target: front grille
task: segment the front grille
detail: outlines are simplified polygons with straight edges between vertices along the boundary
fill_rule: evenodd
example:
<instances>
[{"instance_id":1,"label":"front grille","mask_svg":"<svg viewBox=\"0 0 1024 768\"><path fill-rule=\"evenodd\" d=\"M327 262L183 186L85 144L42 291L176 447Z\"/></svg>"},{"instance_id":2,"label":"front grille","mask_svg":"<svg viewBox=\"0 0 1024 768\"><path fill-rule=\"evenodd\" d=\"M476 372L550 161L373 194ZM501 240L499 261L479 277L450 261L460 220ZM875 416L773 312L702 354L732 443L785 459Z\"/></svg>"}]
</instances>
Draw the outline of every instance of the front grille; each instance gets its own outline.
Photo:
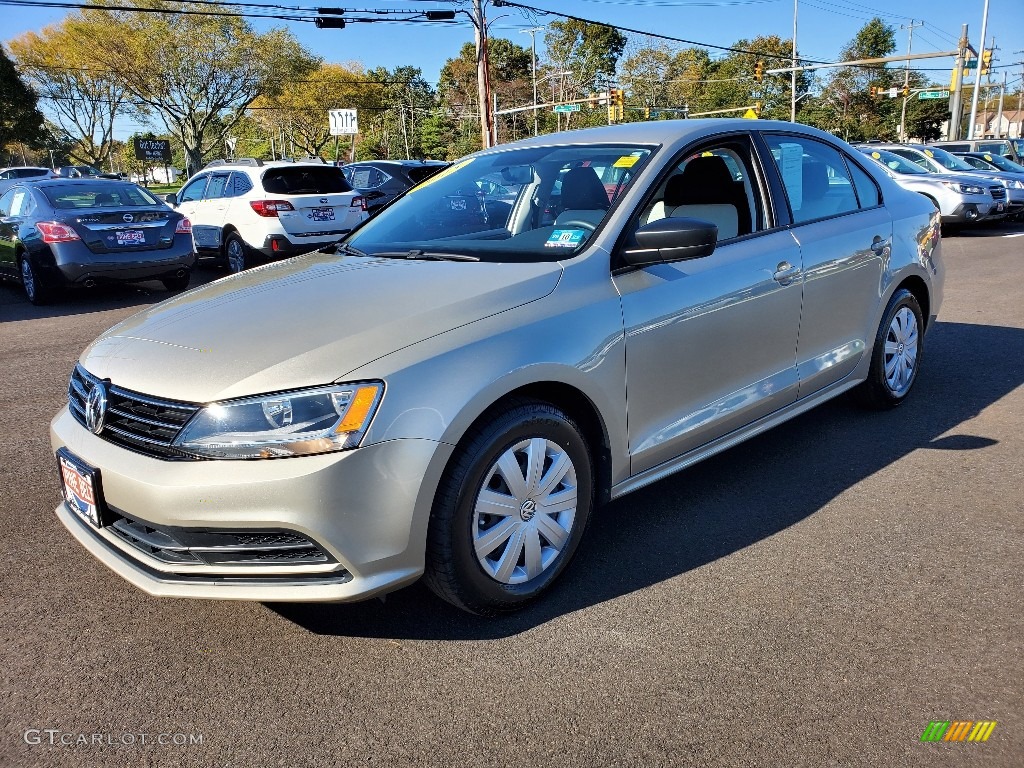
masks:
<instances>
[{"instance_id":1,"label":"front grille","mask_svg":"<svg viewBox=\"0 0 1024 768\"><path fill-rule=\"evenodd\" d=\"M68 393L69 410L77 421L88 428L86 413L89 394L98 385L106 386L107 393L107 408L102 430L98 433L101 438L134 451L165 460L190 460L195 459L171 445L181 429L199 409L197 405L155 398L101 382L80 366L76 366L69 382Z\"/></svg>"},{"instance_id":2,"label":"front grille","mask_svg":"<svg viewBox=\"0 0 1024 768\"><path fill-rule=\"evenodd\" d=\"M990 188L990 192L993 199L997 201L1004 201L1006 198L1006 191L1004 187L1000 186L994 186Z\"/></svg>"},{"instance_id":3,"label":"front grille","mask_svg":"<svg viewBox=\"0 0 1024 768\"><path fill-rule=\"evenodd\" d=\"M312 540L300 534L283 531L213 531L159 526L126 516L118 512L118 516L107 530L136 549L166 563L202 565L263 565L284 564L297 565L336 562Z\"/></svg>"}]
</instances>

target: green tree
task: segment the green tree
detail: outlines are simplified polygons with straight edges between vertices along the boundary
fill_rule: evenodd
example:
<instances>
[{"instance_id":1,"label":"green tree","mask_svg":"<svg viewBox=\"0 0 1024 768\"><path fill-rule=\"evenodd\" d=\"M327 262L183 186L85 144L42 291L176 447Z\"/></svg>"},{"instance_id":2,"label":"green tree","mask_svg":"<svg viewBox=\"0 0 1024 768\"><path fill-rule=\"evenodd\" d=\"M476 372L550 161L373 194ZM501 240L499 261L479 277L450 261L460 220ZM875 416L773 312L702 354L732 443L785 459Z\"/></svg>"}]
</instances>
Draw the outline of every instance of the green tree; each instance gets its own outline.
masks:
<instances>
[{"instance_id":1,"label":"green tree","mask_svg":"<svg viewBox=\"0 0 1024 768\"><path fill-rule=\"evenodd\" d=\"M844 67L834 70L823 90L823 97L833 107L826 114L816 116L820 121L824 116L824 124L818 121L817 126L835 133L848 141L872 139L891 140L897 138L900 107L899 100L879 96L871 97L870 88L875 87L880 92L895 86L902 87L902 73L880 64ZM862 27L851 42L840 53L840 60L845 61L890 56L896 49L894 29L876 17Z\"/></svg>"},{"instance_id":2,"label":"green tree","mask_svg":"<svg viewBox=\"0 0 1024 768\"><path fill-rule=\"evenodd\" d=\"M119 10L84 10L77 40L97 66L106 66L147 114L161 122L184 146L189 172L201 167L206 154L218 150L257 96L278 94L286 83L302 78L317 68L319 61L305 51L288 31L274 28L260 35L242 18L181 14L174 11L193 8L187 3L158 0L126 0ZM168 14L133 13L132 6L165 9Z\"/></svg>"},{"instance_id":3,"label":"green tree","mask_svg":"<svg viewBox=\"0 0 1024 768\"><path fill-rule=\"evenodd\" d=\"M627 43L626 37L614 27L569 19L565 21L557 21L550 23L544 37L547 59L545 70L553 76L552 87L557 86L557 98L568 100L586 98L589 94L606 91L617 70L618 63ZM602 110L583 110L567 115L566 127L601 124L606 121L606 113ZM569 76L556 74L569 71Z\"/></svg>"},{"instance_id":4,"label":"green tree","mask_svg":"<svg viewBox=\"0 0 1024 768\"><path fill-rule=\"evenodd\" d=\"M5 50L0 45L0 149L13 142L19 142L31 145L38 145L45 137L43 116L38 108L38 97L34 90L24 82Z\"/></svg>"}]
</instances>

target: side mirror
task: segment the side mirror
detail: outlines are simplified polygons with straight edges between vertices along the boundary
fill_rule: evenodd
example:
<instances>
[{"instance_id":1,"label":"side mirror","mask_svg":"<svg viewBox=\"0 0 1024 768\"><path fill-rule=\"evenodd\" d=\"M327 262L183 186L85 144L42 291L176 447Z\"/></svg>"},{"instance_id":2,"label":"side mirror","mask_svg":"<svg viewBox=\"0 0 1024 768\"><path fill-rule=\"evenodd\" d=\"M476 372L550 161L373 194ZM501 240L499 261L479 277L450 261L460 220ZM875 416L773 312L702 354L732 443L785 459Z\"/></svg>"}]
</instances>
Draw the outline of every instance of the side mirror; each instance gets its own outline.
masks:
<instances>
[{"instance_id":1,"label":"side mirror","mask_svg":"<svg viewBox=\"0 0 1024 768\"><path fill-rule=\"evenodd\" d=\"M661 263L668 263L705 257L713 253L717 244L718 228L715 224L701 219L678 217L670 217L651 222L638 228L635 235L638 246L626 249L623 253L623 260L631 266L640 267Z\"/></svg>"},{"instance_id":2,"label":"side mirror","mask_svg":"<svg viewBox=\"0 0 1024 768\"><path fill-rule=\"evenodd\" d=\"M168 194L164 196L165 202L172 207L176 207L178 203L177 198L175 194Z\"/></svg>"}]
</instances>

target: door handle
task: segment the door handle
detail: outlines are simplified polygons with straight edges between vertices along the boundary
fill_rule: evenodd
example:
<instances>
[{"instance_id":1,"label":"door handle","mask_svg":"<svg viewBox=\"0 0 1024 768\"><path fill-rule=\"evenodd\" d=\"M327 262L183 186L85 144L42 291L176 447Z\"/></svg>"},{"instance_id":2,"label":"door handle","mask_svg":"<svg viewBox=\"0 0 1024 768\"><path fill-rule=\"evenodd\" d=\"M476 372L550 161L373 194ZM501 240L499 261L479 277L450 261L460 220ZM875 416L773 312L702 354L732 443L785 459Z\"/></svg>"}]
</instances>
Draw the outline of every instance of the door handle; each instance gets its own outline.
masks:
<instances>
[{"instance_id":1,"label":"door handle","mask_svg":"<svg viewBox=\"0 0 1024 768\"><path fill-rule=\"evenodd\" d=\"M872 240L871 249L877 256L883 256L887 253L889 245L888 241L884 240L879 236L876 235Z\"/></svg>"},{"instance_id":2,"label":"door handle","mask_svg":"<svg viewBox=\"0 0 1024 768\"><path fill-rule=\"evenodd\" d=\"M795 267L788 262L784 261L778 264L776 270L773 275L773 279L783 285L788 285L800 276L800 272L799 268Z\"/></svg>"}]
</instances>

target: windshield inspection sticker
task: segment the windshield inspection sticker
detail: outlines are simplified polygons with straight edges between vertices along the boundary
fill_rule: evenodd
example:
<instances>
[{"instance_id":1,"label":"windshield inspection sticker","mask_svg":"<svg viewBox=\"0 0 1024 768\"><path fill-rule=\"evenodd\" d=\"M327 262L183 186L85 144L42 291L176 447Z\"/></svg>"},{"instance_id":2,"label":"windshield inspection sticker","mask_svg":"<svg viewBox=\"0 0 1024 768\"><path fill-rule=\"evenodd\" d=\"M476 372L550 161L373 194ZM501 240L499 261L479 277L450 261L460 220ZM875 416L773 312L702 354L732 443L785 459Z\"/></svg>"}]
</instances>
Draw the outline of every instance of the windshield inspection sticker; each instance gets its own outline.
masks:
<instances>
[{"instance_id":1,"label":"windshield inspection sticker","mask_svg":"<svg viewBox=\"0 0 1024 768\"><path fill-rule=\"evenodd\" d=\"M882 155L878 152L872 152L871 155L874 159L880 159Z\"/></svg>"},{"instance_id":2,"label":"windshield inspection sticker","mask_svg":"<svg viewBox=\"0 0 1024 768\"><path fill-rule=\"evenodd\" d=\"M636 164L641 157L629 155L630 156L622 156L613 163L613 167L624 168L629 168Z\"/></svg>"},{"instance_id":3,"label":"windshield inspection sticker","mask_svg":"<svg viewBox=\"0 0 1024 768\"><path fill-rule=\"evenodd\" d=\"M578 247L583 241L585 235L585 231L581 229L555 229L551 234L545 243L545 247L572 248Z\"/></svg>"}]
</instances>

